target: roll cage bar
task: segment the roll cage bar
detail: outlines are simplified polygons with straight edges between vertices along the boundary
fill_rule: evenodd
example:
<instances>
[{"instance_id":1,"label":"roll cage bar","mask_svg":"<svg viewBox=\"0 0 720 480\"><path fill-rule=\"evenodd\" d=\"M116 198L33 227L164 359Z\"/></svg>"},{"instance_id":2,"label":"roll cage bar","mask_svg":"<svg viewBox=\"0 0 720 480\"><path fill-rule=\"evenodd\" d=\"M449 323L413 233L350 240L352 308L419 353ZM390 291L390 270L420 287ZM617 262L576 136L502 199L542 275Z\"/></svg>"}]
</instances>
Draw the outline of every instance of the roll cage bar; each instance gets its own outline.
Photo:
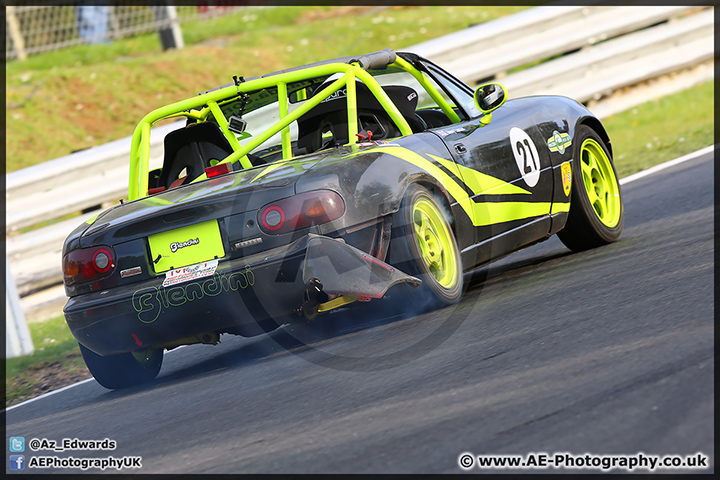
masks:
<instances>
[{"instance_id":1,"label":"roll cage bar","mask_svg":"<svg viewBox=\"0 0 720 480\"><path fill-rule=\"evenodd\" d=\"M212 116L229 142L234 151L219 163L239 163L242 169L254 167L246 155L280 131L283 160L292 158L290 131L289 125L337 91L345 86L348 118L348 139L355 139L358 132L357 121L356 78L364 83L399 129L402 135L409 135L413 133L408 123L380 85L367 70L385 68L389 66L397 67L411 74L443 111L454 123L460 121L458 115L421 71L389 48L357 57L350 57L322 62L278 72L232 84L153 110L140 121L132 136L128 195L130 200L146 197L148 193L149 170L150 129L157 121L181 116L201 123ZM246 93L276 86L280 119L264 131L251 139L247 144L241 146L234 134L228 128L228 123L219 105L241 98ZM304 81L334 74L343 75L315 94L290 114L287 87L289 83ZM192 182L203 180L208 177L203 173Z\"/></svg>"}]
</instances>

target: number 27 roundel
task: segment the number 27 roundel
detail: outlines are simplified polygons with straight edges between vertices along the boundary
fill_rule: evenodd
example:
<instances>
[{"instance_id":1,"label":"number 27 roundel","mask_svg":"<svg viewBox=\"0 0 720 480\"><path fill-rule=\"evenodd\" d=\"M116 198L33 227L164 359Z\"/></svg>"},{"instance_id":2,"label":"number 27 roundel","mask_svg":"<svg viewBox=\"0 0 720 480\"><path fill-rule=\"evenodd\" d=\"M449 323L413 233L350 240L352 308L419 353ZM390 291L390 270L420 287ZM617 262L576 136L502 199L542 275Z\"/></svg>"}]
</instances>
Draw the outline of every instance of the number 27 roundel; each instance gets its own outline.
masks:
<instances>
[{"instance_id":1,"label":"number 27 roundel","mask_svg":"<svg viewBox=\"0 0 720 480\"><path fill-rule=\"evenodd\" d=\"M519 170L525 183L530 187L534 187L538 182L540 174L540 164L538 152L532 140L525 131L514 126L509 132L511 147Z\"/></svg>"}]
</instances>

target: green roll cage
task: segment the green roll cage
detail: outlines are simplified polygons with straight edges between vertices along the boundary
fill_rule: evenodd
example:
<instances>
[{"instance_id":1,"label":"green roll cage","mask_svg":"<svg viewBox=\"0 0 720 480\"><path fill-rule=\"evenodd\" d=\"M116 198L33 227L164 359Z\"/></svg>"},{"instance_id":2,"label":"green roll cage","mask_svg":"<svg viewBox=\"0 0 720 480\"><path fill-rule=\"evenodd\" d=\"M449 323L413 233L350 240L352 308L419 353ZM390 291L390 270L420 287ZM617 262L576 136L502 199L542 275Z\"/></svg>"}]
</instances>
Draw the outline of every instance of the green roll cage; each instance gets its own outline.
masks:
<instances>
[{"instance_id":1,"label":"green roll cage","mask_svg":"<svg viewBox=\"0 0 720 480\"><path fill-rule=\"evenodd\" d=\"M176 117L184 117L201 122L212 116L229 142L234 151L219 163L239 163L243 169L254 167L246 155L280 131L283 161L292 158L290 124L318 105L336 91L345 86L348 117L348 139L355 139L358 132L357 122L356 79L362 80L400 130L402 135L409 135L413 133L408 123L380 85L357 59L348 63L332 62L240 82L153 110L140 121L132 136L128 196L130 201L148 196L150 135L151 127L160 120ZM219 106L235 100L246 93L273 87L277 88L280 120L242 146L228 127L228 122ZM371 53L364 57L390 52L395 60L382 67L397 67L411 74L454 124L460 121L458 115L422 72L407 61L390 50ZM343 74L290 113L287 87L289 83L305 81L335 74ZM204 172L193 183L208 178Z\"/></svg>"}]
</instances>

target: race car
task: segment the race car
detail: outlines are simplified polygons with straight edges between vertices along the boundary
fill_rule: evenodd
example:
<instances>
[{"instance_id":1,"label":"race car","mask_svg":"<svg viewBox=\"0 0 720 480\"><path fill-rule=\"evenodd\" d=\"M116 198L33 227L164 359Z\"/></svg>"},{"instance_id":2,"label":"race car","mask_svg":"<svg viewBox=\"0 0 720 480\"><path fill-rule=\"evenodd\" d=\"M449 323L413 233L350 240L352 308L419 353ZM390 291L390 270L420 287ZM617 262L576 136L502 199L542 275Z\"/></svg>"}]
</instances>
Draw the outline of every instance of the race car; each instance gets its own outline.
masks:
<instances>
[{"instance_id":1,"label":"race car","mask_svg":"<svg viewBox=\"0 0 720 480\"><path fill-rule=\"evenodd\" d=\"M92 375L107 389L123 388L156 378L165 350L190 343L216 344L221 333L251 336L361 302L390 302L432 309L458 303L463 291L464 273L556 234L569 249L579 252L618 240L623 226L623 203L608 136L600 121L580 103L560 95L509 99L506 89L496 82L473 89L420 55L386 50L344 57L249 78L234 76L230 84L149 112L139 123L132 138L128 199L80 225L66 239L62 253L66 295L65 317ZM179 118L185 125L165 135L162 168L149 170L151 126L169 118Z\"/></svg>"}]
</instances>

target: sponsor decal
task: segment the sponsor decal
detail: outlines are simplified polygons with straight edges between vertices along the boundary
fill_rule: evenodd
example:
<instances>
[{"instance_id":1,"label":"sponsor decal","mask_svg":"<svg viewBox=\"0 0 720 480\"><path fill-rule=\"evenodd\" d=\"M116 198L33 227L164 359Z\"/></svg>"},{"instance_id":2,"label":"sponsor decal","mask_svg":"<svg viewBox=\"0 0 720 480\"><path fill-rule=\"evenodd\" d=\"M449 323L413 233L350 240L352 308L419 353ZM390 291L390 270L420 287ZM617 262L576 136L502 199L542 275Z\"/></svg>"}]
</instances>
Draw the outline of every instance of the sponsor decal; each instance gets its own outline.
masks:
<instances>
[{"instance_id":1,"label":"sponsor decal","mask_svg":"<svg viewBox=\"0 0 720 480\"><path fill-rule=\"evenodd\" d=\"M563 190L566 196L569 196L571 188L572 174L571 166L570 162L566 162L561 165L561 176L562 180Z\"/></svg>"},{"instance_id":2,"label":"sponsor decal","mask_svg":"<svg viewBox=\"0 0 720 480\"><path fill-rule=\"evenodd\" d=\"M519 170L525 183L530 187L534 187L538 183L540 174L540 163L538 151L532 140L525 131L514 126L510 131L509 135L511 148Z\"/></svg>"},{"instance_id":3,"label":"sponsor decal","mask_svg":"<svg viewBox=\"0 0 720 480\"><path fill-rule=\"evenodd\" d=\"M565 153L566 149L572 145L572 142L568 133L561 133L555 130L552 137L548 138L547 143L548 147L551 152L557 152L561 154Z\"/></svg>"},{"instance_id":4,"label":"sponsor decal","mask_svg":"<svg viewBox=\"0 0 720 480\"><path fill-rule=\"evenodd\" d=\"M170 270L165 273L165 279L161 285L165 287L209 276L214 273L218 265L218 260L210 260L212 261L202 262L197 264Z\"/></svg>"},{"instance_id":5,"label":"sponsor decal","mask_svg":"<svg viewBox=\"0 0 720 480\"><path fill-rule=\"evenodd\" d=\"M139 322L152 323L156 321L161 311L171 307L179 307L187 303L204 298L216 296L224 292L241 290L254 285L255 278L250 266L246 265L243 269L227 274L219 274L215 272L204 281L192 281L182 285L176 285L166 288L162 286L155 286L142 289L134 292L131 300L133 308L137 314Z\"/></svg>"},{"instance_id":6,"label":"sponsor decal","mask_svg":"<svg viewBox=\"0 0 720 480\"><path fill-rule=\"evenodd\" d=\"M392 143L385 140L379 140L375 141L359 142L355 144L360 147L381 146L400 146L400 145L396 143Z\"/></svg>"},{"instance_id":7,"label":"sponsor decal","mask_svg":"<svg viewBox=\"0 0 720 480\"><path fill-rule=\"evenodd\" d=\"M197 245L201 242L199 242L199 237L197 238L188 240L184 242L172 242L170 245L171 252L174 253L178 251L180 249L190 246Z\"/></svg>"},{"instance_id":8,"label":"sponsor decal","mask_svg":"<svg viewBox=\"0 0 720 480\"><path fill-rule=\"evenodd\" d=\"M346 88L342 88L327 96L327 98L326 98L320 102L321 104L330 101L340 98L343 98L347 96L347 92Z\"/></svg>"},{"instance_id":9,"label":"sponsor decal","mask_svg":"<svg viewBox=\"0 0 720 480\"><path fill-rule=\"evenodd\" d=\"M137 275L142 273L142 269L140 266L136 266L125 270L120 271L121 278Z\"/></svg>"},{"instance_id":10,"label":"sponsor decal","mask_svg":"<svg viewBox=\"0 0 720 480\"><path fill-rule=\"evenodd\" d=\"M439 130L435 132L437 133L443 137L457 133L461 133L463 134L467 133L468 129L464 126L463 127L459 127L454 129L448 130Z\"/></svg>"}]
</instances>

